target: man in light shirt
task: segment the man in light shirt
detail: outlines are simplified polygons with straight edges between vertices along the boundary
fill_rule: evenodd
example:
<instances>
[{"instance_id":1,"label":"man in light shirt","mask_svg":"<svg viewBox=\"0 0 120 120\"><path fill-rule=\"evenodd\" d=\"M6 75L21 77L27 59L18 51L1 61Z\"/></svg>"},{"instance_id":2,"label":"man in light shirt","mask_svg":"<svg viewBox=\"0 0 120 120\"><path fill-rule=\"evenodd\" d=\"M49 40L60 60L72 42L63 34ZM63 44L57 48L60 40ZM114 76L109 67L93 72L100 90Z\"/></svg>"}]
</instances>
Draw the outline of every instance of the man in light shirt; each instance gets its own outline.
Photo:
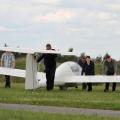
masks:
<instances>
[{"instance_id":1,"label":"man in light shirt","mask_svg":"<svg viewBox=\"0 0 120 120\"><path fill-rule=\"evenodd\" d=\"M8 51L7 51L3 53L1 59L1 67L12 68L16 67L15 66L15 58L14 54ZM5 75L5 88L10 88L11 86L11 77L7 75Z\"/></svg>"}]
</instances>

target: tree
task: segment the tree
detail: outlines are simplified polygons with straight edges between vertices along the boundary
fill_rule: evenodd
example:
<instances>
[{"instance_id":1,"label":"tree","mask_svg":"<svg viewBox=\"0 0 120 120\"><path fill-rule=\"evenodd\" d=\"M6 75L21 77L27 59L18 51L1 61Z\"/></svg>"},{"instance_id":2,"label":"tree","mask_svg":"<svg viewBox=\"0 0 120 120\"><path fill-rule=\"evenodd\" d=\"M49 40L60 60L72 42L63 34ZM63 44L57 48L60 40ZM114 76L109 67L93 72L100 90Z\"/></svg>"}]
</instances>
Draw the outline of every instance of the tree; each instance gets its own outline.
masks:
<instances>
[{"instance_id":1,"label":"tree","mask_svg":"<svg viewBox=\"0 0 120 120\"><path fill-rule=\"evenodd\" d=\"M102 56L97 56L95 59L95 61L99 63L102 62Z\"/></svg>"},{"instance_id":2,"label":"tree","mask_svg":"<svg viewBox=\"0 0 120 120\"><path fill-rule=\"evenodd\" d=\"M75 61L76 62L78 58L75 56L58 56L57 59L58 62L61 63L69 61ZM73 52L73 48L69 48L68 51L69 52Z\"/></svg>"},{"instance_id":3,"label":"tree","mask_svg":"<svg viewBox=\"0 0 120 120\"><path fill-rule=\"evenodd\" d=\"M69 52L73 52L73 48L69 48L68 51Z\"/></svg>"},{"instance_id":4,"label":"tree","mask_svg":"<svg viewBox=\"0 0 120 120\"><path fill-rule=\"evenodd\" d=\"M109 53L106 53L103 57L104 61L105 60L107 56L110 56Z\"/></svg>"}]
</instances>

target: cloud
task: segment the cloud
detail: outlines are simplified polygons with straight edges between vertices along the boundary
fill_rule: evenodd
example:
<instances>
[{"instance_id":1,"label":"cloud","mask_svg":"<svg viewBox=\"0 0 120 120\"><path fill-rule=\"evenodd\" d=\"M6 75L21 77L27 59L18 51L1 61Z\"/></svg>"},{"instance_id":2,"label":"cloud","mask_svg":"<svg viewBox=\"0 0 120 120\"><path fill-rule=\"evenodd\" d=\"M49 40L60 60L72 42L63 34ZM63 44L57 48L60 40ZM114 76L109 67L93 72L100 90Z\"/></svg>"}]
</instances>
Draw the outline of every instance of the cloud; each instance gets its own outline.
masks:
<instances>
[{"instance_id":1,"label":"cloud","mask_svg":"<svg viewBox=\"0 0 120 120\"><path fill-rule=\"evenodd\" d=\"M120 30L116 30L118 31L114 31L115 35L119 36L120 38Z\"/></svg>"},{"instance_id":2,"label":"cloud","mask_svg":"<svg viewBox=\"0 0 120 120\"><path fill-rule=\"evenodd\" d=\"M115 12L120 12L120 1L119 3L109 4L108 7L109 9Z\"/></svg>"},{"instance_id":3,"label":"cloud","mask_svg":"<svg viewBox=\"0 0 120 120\"><path fill-rule=\"evenodd\" d=\"M51 12L45 15L38 15L33 18L33 21L39 23L50 23L48 22L61 23L66 22L72 19L75 15L75 14L76 13L65 10L59 10L55 12Z\"/></svg>"},{"instance_id":4,"label":"cloud","mask_svg":"<svg viewBox=\"0 0 120 120\"><path fill-rule=\"evenodd\" d=\"M35 1L31 0L32 4L33 2L35 6L36 3L36 5L41 4L52 5L56 5L60 3L60 0L33 0Z\"/></svg>"},{"instance_id":5,"label":"cloud","mask_svg":"<svg viewBox=\"0 0 120 120\"><path fill-rule=\"evenodd\" d=\"M86 0L20 0L0 0L0 26L1 39L6 40L12 45L13 43L18 44L18 39L20 40L19 45L22 41L22 44L27 46L29 45L33 46L36 45L36 47L40 41L40 44L42 40L48 40L46 39L54 40L53 44L54 43L58 43L63 49L63 47L65 48L69 46L75 46L73 47L79 50L83 48L86 48L82 51L88 50L88 52L92 51L93 45L95 49L95 54L99 54L96 50L96 46L100 46L103 51L104 49L105 48L101 46L105 46L112 45L110 49L114 50L116 47L116 44L114 44L115 40L119 43L120 31L120 0L92 0L94 1ZM65 40L67 46L66 46L62 44ZM8 32L10 33L6 35L7 31ZM16 41L17 42L12 42L12 40ZM34 40L38 40L35 43ZM79 47L81 46L87 46L85 47ZM106 43L104 42L102 41L106 41ZM119 44L118 46L117 48L119 48ZM28 43L29 40L29 44Z\"/></svg>"},{"instance_id":6,"label":"cloud","mask_svg":"<svg viewBox=\"0 0 120 120\"><path fill-rule=\"evenodd\" d=\"M36 1L38 0L32 1L34 0L28 1L27 0L23 2L18 2L20 1L16 2L5 2L1 3L0 1L0 14L4 14L2 13L7 14L7 13L12 14L19 14L19 15L23 14L28 15L32 14L41 13L41 12L44 13L44 11L48 10L53 7L48 5L52 5L55 3L48 2Z\"/></svg>"},{"instance_id":7,"label":"cloud","mask_svg":"<svg viewBox=\"0 0 120 120\"><path fill-rule=\"evenodd\" d=\"M93 16L97 18L99 20L110 20L112 17L111 13L107 12L95 12Z\"/></svg>"},{"instance_id":8,"label":"cloud","mask_svg":"<svg viewBox=\"0 0 120 120\"><path fill-rule=\"evenodd\" d=\"M2 26L0 26L0 32L10 32L15 31L13 29Z\"/></svg>"},{"instance_id":9,"label":"cloud","mask_svg":"<svg viewBox=\"0 0 120 120\"><path fill-rule=\"evenodd\" d=\"M47 14L51 11L55 11L57 8L55 7L59 4L60 0L26 0L22 2L22 1L15 0L17 1L9 0L7 0L0 2L0 17L5 20L8 21L9 18L9 22L13 22L12 24L16 23L16 20L18 25L20 23L25 24L31 23L31 19L35 16L37 16L38 19L38 15L40 16L41 14L41 16L45 14Z\"/></svg>"},{"instance_id":10,"label":"cloud","mask_svg":"<svg viewBox=\"0 0 120 120\"><path fill-rule=\"evenodd\" d=\"M70 32L70 34L76 32L74 33L78 32L80 33L80 32L84 33L89 32L93 29L86 27L81 27L77 26L79 27L67 27L64 29L66 32Z\"/></svg>"},{"instance_id":11,"label":"cloud","mask_svg":"<svg viewBox=\"0 0 120 120\"><path fill-rule=\"evenodd\" d=\"M100 20L98 21L104 20L108 20L112 18L112 14L110 12L104 11L95 10L83 9L79 9L77 12L79 17L81 17L83 19L89 19L87 20L91 19Z\"/></svg>"},{"instance_id":12,"label":"cloud","mask_svg":"<svg viewBox=\"0 0 120 120\"><path fill-rule=\"evenodd\" d=\"M10 4L16 5L21 4L32 4L30 3L41 4L52 5L56 5L60 3L61 0L21 0L23 1L15 0L2 0L0 1L1 3Z\"/></svg>"}]
</instances>

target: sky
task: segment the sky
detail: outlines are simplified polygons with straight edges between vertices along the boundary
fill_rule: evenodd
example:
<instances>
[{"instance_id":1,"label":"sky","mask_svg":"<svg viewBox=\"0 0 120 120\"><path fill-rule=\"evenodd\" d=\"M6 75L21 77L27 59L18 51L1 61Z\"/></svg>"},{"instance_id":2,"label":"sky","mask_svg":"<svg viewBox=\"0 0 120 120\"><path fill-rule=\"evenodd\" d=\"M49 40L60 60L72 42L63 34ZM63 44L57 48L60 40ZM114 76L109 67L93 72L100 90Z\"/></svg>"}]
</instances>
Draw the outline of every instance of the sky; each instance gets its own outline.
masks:
<instances>
[{"instance_id":1,"label":"sky","mask_svg":"<svg viewBox=\"0 0 120 120\"><path fill-rule=\"evenodd\" d=\"M67 51L69 48L73 48L75 52L80 53L84 52L92 57L102 56L108 52L112 57L116 59L120 59L120 53L119 55L120 47L120 0L0 0L0 46L3 46L6 42L9 46L13 47L17 46L27 48L39 48L45 49L46 43L51 43L55 49L63 50Z\"/></svg>"}]
</instances>

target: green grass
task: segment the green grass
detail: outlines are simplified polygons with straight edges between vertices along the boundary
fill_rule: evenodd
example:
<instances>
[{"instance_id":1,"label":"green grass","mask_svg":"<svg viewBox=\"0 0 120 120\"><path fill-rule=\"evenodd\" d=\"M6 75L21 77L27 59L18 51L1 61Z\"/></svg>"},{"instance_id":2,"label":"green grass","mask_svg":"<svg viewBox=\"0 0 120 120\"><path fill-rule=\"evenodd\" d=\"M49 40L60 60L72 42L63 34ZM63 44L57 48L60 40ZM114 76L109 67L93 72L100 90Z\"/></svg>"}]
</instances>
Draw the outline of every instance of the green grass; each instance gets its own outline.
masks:
<instances>
[{"instance_id":1,"label":"green grass","mask_svg":"<svg viewBox=\"0 0 120 120\"><path fill-rule=\"evenodd\" d=\"M0 119L3 120L120 120L120 118L106 117L94 116L96 115L92 116L78 115L66 115L56 114L44 113L40 113L36 112L36 113L34 112L24 111L8 110L0 110Z\"/></svg>"},{"instance_id":2,"label":"green grass","mask_svg":"<svg viewBox=\"0 0 120 120\"><path fill-rule=\"evenodd\" d=\"M20 57L22 58L17 58L16 61L16 68L19 69L25 69L26 67L26 58L24 57Z\"/></svg>"},{"instance_id":3,"label":"green grass","mask_svg":"<svg viewBox=\"0 0 120 120\"><path fill-rule=\"evenodd\" d=\"M59 88L56 88L52 91L48 92L44 89L39 89L32 91L30 91L24 90L24 84L22 83L13 83L13 85L11 89L7 88L8 89L5 89L3 83L0 83L0 102L3 103L11 103L26 104L41 105L60 106L72 107L81 108L90 108L107 109L120 110L120 95L119 91L113 92L115 93L110 92L108 93L104 93L103 90L104 86L93 86L93 92L91 92L81 91L81 87L80 87L77 89L73 88L69 88L69 89L64 91L60 91Z\"/></svg>"}]
</instances>

